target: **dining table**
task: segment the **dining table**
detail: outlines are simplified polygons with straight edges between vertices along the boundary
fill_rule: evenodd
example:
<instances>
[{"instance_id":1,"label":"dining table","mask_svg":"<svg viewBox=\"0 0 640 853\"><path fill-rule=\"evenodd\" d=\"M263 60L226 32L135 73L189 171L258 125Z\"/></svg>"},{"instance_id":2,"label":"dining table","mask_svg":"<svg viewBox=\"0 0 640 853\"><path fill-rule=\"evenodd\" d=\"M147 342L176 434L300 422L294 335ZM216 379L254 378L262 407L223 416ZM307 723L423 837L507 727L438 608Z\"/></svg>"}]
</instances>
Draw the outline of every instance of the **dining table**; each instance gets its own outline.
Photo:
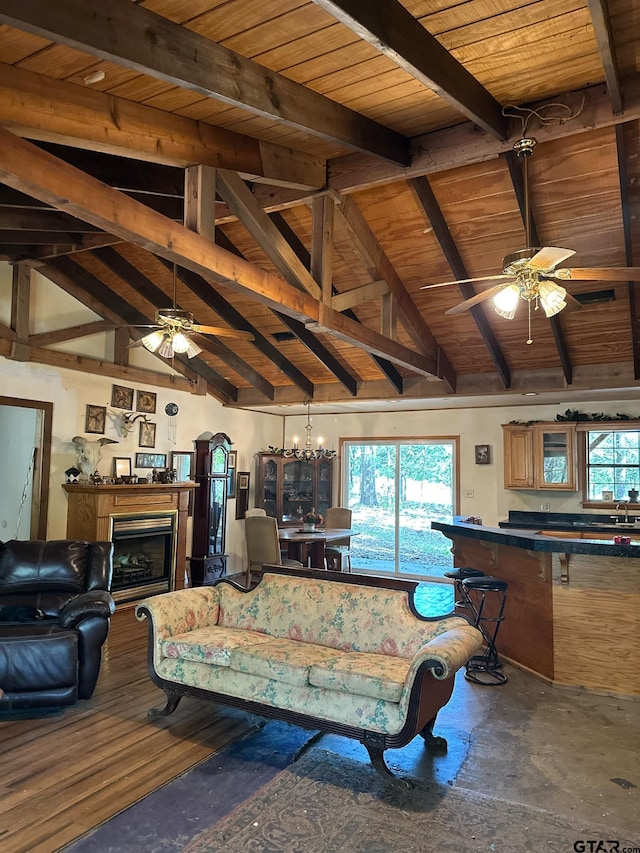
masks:
<instances>
[{"instance_id":1,"label":"dining table","mask_svg":"<svg viewBox=\"0 0 640 853\"><path fill-rule=\"evenodd\" d=\"M349 528L316 528L314 532L306 531L302 528L290 527L278 528L279 542L287 547L287 558L299 561L306 565L308 556L311 556L311 567L318 568L325 568L325 550L326 544L354 536L357 532Z\"/></svg>"}]
</instances>

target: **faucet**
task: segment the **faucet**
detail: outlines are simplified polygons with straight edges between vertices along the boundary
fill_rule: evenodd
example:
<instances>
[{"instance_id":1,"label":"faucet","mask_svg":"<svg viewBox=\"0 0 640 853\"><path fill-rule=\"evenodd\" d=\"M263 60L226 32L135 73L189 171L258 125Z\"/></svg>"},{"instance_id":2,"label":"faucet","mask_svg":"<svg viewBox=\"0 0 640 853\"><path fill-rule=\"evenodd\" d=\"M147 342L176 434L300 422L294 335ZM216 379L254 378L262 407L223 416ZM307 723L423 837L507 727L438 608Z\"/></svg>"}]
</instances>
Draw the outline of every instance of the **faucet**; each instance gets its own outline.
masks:
<instances>
[{"instance_id":1,"label":"faucet","mask_svg":"<svg viewBox=\"0 0 640 853\"><path fill-rule=\"evenodd\" d=\"M621 507L624 507L624 523L628 523L629 519L629 505L628 501L624 500L616 504L615 508L617 512Z\"/></svg>"}]
</instances>

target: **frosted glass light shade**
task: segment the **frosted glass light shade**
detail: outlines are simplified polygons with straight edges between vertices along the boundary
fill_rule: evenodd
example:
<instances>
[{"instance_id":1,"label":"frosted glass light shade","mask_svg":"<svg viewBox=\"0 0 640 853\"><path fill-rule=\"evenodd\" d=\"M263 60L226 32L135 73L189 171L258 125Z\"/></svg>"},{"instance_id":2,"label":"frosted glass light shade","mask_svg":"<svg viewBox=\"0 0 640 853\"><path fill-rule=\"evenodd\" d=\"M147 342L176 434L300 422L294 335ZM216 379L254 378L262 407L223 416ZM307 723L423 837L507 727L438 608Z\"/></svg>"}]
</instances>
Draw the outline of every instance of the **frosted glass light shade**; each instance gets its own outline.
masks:
<instances>
[{"instance_id":1,"label":"frosted glass light shade","mask_svg":"<svg viewBox=\"0 0 640 853\"><path fill-rule=\"evenodd\" d=\"M163 343L164 337L161 332L156 330L145 336L141 340L144 347L151 352L155 352L161 345Z\"/></svg>"},{"instance_id":2,"label":"frosted glass light shade","mask_svg":"<svg viewBox=\"0 0 640 853\"><path fill-rule=\"evenodd\" d=\"M507 319L513 319L517 309L520 297L520 289L518 285L514 283L506 287L494 296L493 301L496 313Z\"/></svg>"},{"instance_id":3,"label":"frosted glass light shade","mask_svg":"<svg viewBox=\"0 0 640 853\"><path fill-rule=\"evenodd\" d=\"M547 317L554 316L566 307L566 302L564 298L566 294L565 288L552 282L543 281L538 284L539 300L541 305Z\"/></svg>"},{"instance_id":4,"label":"frosted glass light shade","mask_svg":"<svg viewBox=\"0 0 640 853\"><path fill-rule=\"evenodd\" d=\"M186 354L188 358L192 358L202 352L202 350L192 339L188 339L189 345L187 351L186 349Z\"/></svg>"},{"instance_id":5,"label":"frosted glass light shade","mask_svg":"<svg viewBox=\"0 0 640 853\"><path fill-rule=\"evenodd\" d=\"M179 353L185 353L188 351L190 344L190 340L182 332L178 332L174 334L171 340L171 344L174 352Z\"/></svg>"}]
</instances>

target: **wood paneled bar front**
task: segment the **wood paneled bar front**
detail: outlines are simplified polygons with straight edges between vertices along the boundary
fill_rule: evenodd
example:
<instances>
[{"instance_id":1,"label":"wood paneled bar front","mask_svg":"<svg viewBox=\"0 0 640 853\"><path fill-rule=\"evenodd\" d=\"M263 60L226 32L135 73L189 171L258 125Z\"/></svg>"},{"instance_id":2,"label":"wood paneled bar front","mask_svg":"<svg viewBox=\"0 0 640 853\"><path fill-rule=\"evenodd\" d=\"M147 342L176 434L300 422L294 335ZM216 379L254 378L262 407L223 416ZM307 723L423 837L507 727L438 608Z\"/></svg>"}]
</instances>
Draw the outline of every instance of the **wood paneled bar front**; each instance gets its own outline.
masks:
<instances>
[{"instance_id":1,"label":"wood paneled bar front","mask_svg":"<svg viewBox=\"0 0 640 853\"><path fill-rule=\"evenodd\" d=\"M167 484L106 485L100 484L62 484L68 497L67 538L94 541L109 541L114 539L114 526L125 521L143 537L158 532L157 520L166 521L166 527L171 530L170 562L163 585L169 590L184 588L185 582L187 523L190 492L198 486L193 481ZM145 595L144 572L141 565L138 580L124 583L123 594L119 596L128 600ZM166 590L154 587L154 577L149 577L149 594ZM114 597L119 598L116 590Z\"/></svg>"},{"instance_id":2,"label":"wood paneled bar front","mask_svg":"<svg viewBox=\"0 0 640 853\"><path fill-rule=\"evenodd\" d=\"M432 522L432 528L440 531L451 540L455 566L475 568L508 583L507 605L497 644L501 656L553 683L576 686L623 696L640 696L640 669L637 664L640 654L640 540L627 544L615 543L612 537L586 539L567 531L534 531L494 528L455 521L451 523Z\"/></svg>"}]
</instances>

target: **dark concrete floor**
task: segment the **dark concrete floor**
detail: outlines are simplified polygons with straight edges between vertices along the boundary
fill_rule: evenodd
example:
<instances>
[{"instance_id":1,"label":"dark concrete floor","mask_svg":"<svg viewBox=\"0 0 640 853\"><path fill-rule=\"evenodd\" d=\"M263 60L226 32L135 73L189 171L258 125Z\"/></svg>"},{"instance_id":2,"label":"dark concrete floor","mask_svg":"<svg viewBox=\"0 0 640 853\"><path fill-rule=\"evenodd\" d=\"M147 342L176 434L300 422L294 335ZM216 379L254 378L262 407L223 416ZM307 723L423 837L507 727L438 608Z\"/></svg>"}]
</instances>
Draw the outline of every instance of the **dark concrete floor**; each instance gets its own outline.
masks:
<instances>
[{"instance_id":1,"label":"dark concrete floor","mask_svg":"<svg viewBox=\"0 0 640 853\"><path fill-rule=\"evenodd\" d=\"M510 680L504 686L484 687L469 683L459 671L452 699L439 715L434 732L448 740L447 755L431 755L418 737L403 749L386 751L386 760L392 772L427 779L538 808L611 828L613 839L617 831L637 839L640 848L640 701L596 695L577 689L555 688L512 666L503 667ZM360 743L324 734L317 746L366 762L369 758Z\"/></svg>"}]
</instances>

